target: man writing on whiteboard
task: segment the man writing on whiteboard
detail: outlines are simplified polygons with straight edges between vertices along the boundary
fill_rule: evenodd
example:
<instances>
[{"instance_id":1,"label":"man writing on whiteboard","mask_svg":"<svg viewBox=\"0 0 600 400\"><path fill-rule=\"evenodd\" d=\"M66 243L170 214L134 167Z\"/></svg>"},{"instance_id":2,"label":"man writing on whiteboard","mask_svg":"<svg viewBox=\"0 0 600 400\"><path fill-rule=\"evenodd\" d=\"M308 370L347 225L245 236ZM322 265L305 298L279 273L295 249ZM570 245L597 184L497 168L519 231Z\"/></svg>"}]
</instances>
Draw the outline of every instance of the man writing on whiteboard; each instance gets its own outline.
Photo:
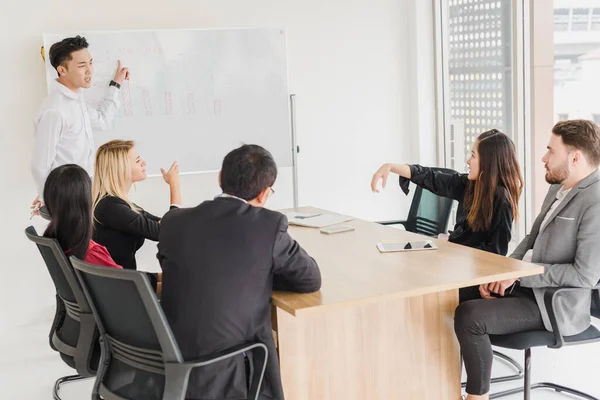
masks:
<instances>
[{"instance_id":1,"label":"man writing on whiteboard","mask_svg":"<svg viewBox=\"0 0 600 400\"><path fill-rule=\"evenodd\" d=\"M77 36L65 39L52 45L49 51L50 63L57 70L58 78L51 85L51 91L42 104L35 119L35 142L31 167L38 194L31 207L35 213L43 204L42 194L46 178L53 169L64 164L77 164L84 168L91 176L93 171L94 156L93 129L106 129L114 117L120 104L118 99L120 86L124 81L129 79L129 71L118 62L117 70L106 91L104 99L96 109L85 103L81 89L91 87L93 70L93 60L88 49L88 43L84 37Z\"/></svg>"}]
</instances>

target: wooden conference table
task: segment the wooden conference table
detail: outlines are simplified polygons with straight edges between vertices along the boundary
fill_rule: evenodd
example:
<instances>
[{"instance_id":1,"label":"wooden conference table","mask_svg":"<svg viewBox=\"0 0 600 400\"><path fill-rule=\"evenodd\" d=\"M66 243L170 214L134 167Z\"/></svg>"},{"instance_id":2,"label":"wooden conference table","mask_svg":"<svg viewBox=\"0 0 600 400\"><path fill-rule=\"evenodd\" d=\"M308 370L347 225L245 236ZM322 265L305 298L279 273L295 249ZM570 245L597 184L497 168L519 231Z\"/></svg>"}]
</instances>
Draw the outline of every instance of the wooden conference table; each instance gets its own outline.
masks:
<instances>
[{"instance_id":1,"label":"wooden conference table","mask_svg":"<svg viewBox=\"0 0 600 400\"><path fill-rule=\"evenodd\" d=\"M355 226L355 231L329 235L321 234L318 229L290 226L289 233L318 261L322 276L322 290L311 294L273 293L273 325L277 338L283 388L287 400L395 400L407 399L456 400L460 398L460 366L459 347L453 331L453 315L458 302L458 289L483 283L543 273L543 267L442 241L435 241L439 249L435 251L402 252L381 254L376 247L377 242L397 242L424 239L420 235L356 219L343 224ZM328 212L305 206L295 210L301 212Z\"/></svg>"}]
</instances>

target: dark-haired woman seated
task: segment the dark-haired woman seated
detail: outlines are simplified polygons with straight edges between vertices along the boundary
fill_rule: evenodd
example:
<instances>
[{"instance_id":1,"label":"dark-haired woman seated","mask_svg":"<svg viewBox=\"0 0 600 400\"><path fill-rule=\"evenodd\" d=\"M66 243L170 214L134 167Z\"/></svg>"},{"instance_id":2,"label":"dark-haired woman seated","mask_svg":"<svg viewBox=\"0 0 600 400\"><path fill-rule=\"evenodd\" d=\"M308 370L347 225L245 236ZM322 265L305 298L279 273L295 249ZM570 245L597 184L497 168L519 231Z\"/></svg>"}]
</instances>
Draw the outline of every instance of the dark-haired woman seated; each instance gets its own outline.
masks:
<instances>
[{"instance_id":1,"label":"dark-haired woman seated","mask_svg":"<svg viewBox=\"0 0 600 400\"><path fill-rule=\"evenodd\" d=\"M45 237L57 239L63 251L68 255L73 255L80 259L93 264L116 268L123 268L114 262L106 248L91 240L93 227L92 216L92 204L91 179L85 170L76 164L67 164L56 168L49 174L44 187L44 194L45 204L51 216L51 221L44 233Z\"/></svg>"},{"instance_id":2,"label":"dark-haired woman seated","mask_svg":"<svg viewBox=\"0 0 600 400\"><path fill-rule=\"evenodd\" d=\"M54 169L47 178L44 189L45 204L51 216L51 221L44 233L45 237L56 239L67 256L73 255L82 260L92 264L122 269L113 259L106 248L92 240L93 225L92 210L92 192L91 179L85 170L76 164L66 164ZM148 278L155 291L160 292L157 275L152 273L147 273Z\"/></svg>"}]
</instances>

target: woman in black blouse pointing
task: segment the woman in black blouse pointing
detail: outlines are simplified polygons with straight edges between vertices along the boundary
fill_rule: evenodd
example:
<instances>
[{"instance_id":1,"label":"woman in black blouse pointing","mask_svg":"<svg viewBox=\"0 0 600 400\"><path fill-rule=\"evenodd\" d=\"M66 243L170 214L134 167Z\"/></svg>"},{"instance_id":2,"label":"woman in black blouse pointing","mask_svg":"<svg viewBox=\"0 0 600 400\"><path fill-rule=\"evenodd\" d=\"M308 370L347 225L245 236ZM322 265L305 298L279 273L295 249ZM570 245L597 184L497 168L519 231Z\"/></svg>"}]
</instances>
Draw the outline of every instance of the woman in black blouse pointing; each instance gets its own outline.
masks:
<instances>
[{"instance_id":1,"label":"woman in black blouse pointing","mask_svg":"<svg viewBox=\"0 0 600 400\"><path fill-rule=\"evenodd\" d=\"M479 135L467 163L470 169L468 174L442 172L418 165L392 164L384 164L373 176L371 187L374 192L378 192L377 184L381 180L384 188L390 171L400 175L400 184L408 180L440 196L451 198L458 201L456 224L448 239L451 242L506 256L511 238L512 223L518 218L518 203L523 187L523 181L518 163L514 144L508 136L497 130L493 129Z\"/></svg>"},{"instance_id":2,"label":"woman in black blouse pointing","mask_svg":"<svg viewBox=\"0 0 600 400\"><path fill-rule=\"evenodd\" d=\"M138 153L133 141L112 140L99 147L96 156L95 172L93 182L94 216L94 232L93 239L107 248L113 259L125 269L137 269L135 254L143 244L146 239L158 241L160 226L160 218L151 214L129 200L129 190L134 183L146 179L145 162ZM161 169L165 182L169 185L171 208L181 206L181 200L178 165L175 161L168 171Z\"/></svg>"}]
</instances>

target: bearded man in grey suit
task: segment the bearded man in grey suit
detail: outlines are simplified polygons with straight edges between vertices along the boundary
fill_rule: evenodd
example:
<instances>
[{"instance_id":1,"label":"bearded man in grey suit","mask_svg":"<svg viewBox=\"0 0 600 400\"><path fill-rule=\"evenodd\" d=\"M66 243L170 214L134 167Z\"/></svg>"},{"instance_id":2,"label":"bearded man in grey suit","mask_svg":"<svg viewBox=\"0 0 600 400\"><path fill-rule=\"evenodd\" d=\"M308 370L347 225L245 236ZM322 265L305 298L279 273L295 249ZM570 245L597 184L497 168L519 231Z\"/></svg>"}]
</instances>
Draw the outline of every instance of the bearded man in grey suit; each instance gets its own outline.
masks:
<instances>
[{"instance_id":1,"label":"bearded man in grey suit","mask_svg":"<svg viewBox=\"0 0 600 400\"><path fill-rule=\"evenodd\" d=\"M590 314L592 290L600 280L600 176L598 169L600 162L600 127L590 120L572 120L558 122L553 128L543 161L546 169L546 180L551 186L530 233L519 245L511 257L544 266L544 274L497 282L461 290L461 303L456 310L455 321L455 332L460 343L467 374L467 400L489 400L490 378L493 354L489 336L536 330L553 330L544 300L544 294L551 288L569 287L582 288L558 294L554 306L557 324L563 335L575 335L586 330L591 324Z\"/></svg>"}]
</instances>

